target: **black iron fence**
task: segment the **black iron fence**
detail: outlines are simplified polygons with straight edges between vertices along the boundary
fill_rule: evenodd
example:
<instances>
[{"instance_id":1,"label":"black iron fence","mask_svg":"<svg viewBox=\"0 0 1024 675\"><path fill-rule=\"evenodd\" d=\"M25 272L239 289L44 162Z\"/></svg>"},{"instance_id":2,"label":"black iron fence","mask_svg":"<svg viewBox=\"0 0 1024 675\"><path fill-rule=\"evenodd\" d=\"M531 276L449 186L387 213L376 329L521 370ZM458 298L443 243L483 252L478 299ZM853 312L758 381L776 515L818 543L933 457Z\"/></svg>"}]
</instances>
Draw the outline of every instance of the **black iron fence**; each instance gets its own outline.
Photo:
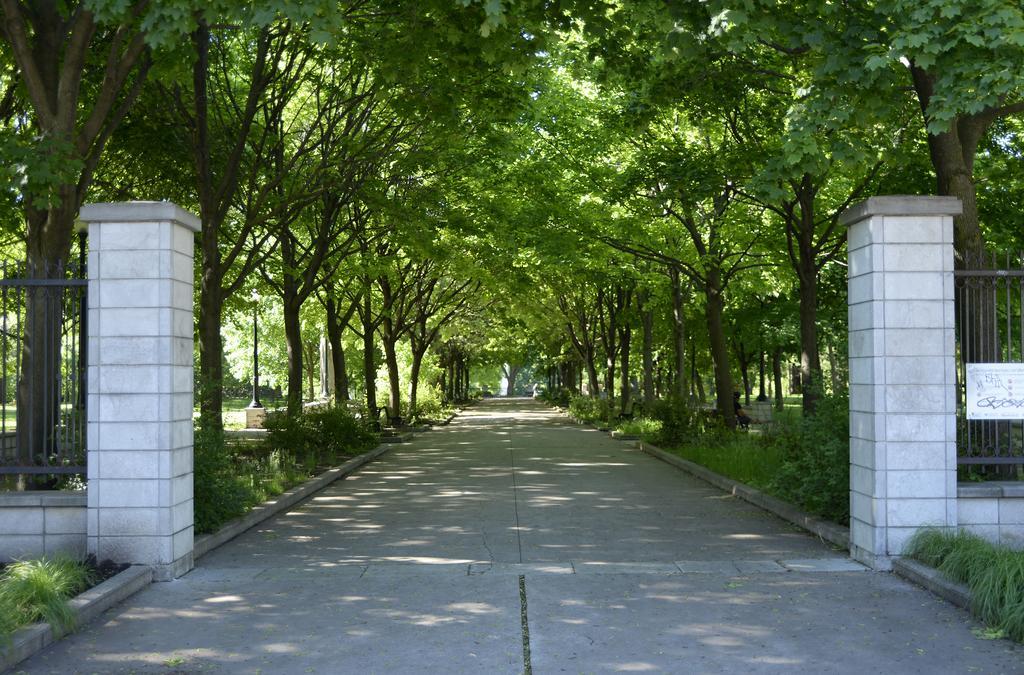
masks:
<instances>
[{"instance_id":1,"label":"black iron fence","mask_svg":"<svg viewBox=\"0 0 1024 675\"><path fill-rule=\"evenodd\" d=\"M971 363L1019 363L1024 361L1024 256L1017 254L1000 257L993 255L970 260L966 266L971 269L959 269L954 272L957 351L957 378L958 388L957 423L958 465L974 465L982 471L997 471L1005 473L1016 469L1015 465L1024 465L1024 420L986 420L966 419L966 364Z\"/></svg>"},{"instance_id":2,"label":"black iron fence","mask_svg":"<svg viewBox=\"0 0 1024 675\"><path fill-rule=\"evenodd\" d=\"M87 280L70 276L63 267L37 271L26 270L25 265L0 265L0 475L2 487L18 489L52 486L60 474L85 474L86 440L86 296Z\"/></svg>"}]
</instances>

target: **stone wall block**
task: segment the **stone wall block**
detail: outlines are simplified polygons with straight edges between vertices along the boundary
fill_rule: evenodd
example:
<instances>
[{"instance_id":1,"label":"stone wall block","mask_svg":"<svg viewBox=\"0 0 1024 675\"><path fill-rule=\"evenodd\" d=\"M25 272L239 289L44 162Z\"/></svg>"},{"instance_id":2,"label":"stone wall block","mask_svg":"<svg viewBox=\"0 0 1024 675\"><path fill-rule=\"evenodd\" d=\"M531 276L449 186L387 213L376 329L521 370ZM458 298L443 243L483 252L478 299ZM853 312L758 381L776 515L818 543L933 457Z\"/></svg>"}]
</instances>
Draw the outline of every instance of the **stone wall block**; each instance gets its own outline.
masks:
<instances>
[{"instance_id":1,"label":"stone wall block","mask_svg":"<svg viewBox=\"0 0 1024 675\"><path fill-rule=\"evenodd\" d=\"M946 522L946 499L915 499L893 498L891 495L886 504L887 522L888 527L903 527L944 526Z\"/></svg>"},{"instance_id":2,"label":"stone wall block","mask_svg":"<svg viewBox=\"0 0 1024 675\"><path fill-rule=\"evenodd\" d=\"M882 292L886 300L942 300L944 296L944 278L941 272L899 272L889 271L884 274L884 280L882 284Z\"/></svg>"},{"instance_id":3,"label":"stone wall block","mask_svg":"<svg viewBox=\"0 0 1024 675\"><path fill-rule=\"evenodd\" d=\"M892 357L885 359L885 382L890 385L912 385L916 386L931 385L940 385L944 388L947 381L947 373L945 367L947 359L942 356L911 356L909 357Z\"/></svg>"},{"instance_id":4,"label":"stone wall block","mask_svg":"<svg viewBox=\"0 0 1024 675\"><path fill-rule=\"evenodd\" d=\"M926 500L945 500L947 493L947 473L944 469L932 470L919 470L907 471L890 469L884 473L886 477L886 495L890 501L897 499ZM941 457L937 460L941 462Z\"/></svg>"},{"instance_id":5,"label":"stone wall block","mask_svg":"<svg viewBox=\"0 0 1024 675\"><path fill-rule=\"evenodd\" d=\"M44 509L44 533L48 535L52 534L65 535L76 535L84 541L83 535L86 531L86 509L79 507L49 507Z\"/></svg>"},{"instance_id":6,"label":"stone wall block","mask_svg":"<svg viewBox=\"0 0 1024 675\"><path fill-rule=\"evenodd\" d=\"M892 328L928 328L945 327L944 321L945 303L939 300L886 300L884 304L885 311L884 326Z\"/></svg>"},{"instance_id":7,"label":"stone wall block","mask_svg":"<svg viewBox=\"0 0 1024 675\"><path fill-rule=\"evenodd\" d=\"M938 457L942 458L942 468L948 468L945 463L945 442L919 442L914 441L910 442L888 442L886 445L888 465L888 470L915 471L934 470Z\"/></svg>"},{"instance_id":8,"label":"stone wall block","mask_svg":"<svg viewBox=\"0 0 1024 675\"><path fill-rule=\"evenodd\" d=\"M904 385L891 383L884 387L885 408L890 413L948 413L955 412L955 408L950 406L947 394L949 388L943 385Z\"/></svg>"}]
</instances>

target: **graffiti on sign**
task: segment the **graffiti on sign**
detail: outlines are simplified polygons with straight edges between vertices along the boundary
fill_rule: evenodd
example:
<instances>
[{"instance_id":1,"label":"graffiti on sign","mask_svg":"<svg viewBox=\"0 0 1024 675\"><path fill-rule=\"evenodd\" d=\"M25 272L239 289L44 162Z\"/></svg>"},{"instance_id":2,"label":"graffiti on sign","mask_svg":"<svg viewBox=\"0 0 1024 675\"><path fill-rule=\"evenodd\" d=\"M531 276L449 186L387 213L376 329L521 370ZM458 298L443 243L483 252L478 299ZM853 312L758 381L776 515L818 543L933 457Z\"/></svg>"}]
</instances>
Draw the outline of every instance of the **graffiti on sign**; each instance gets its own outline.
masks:
<instances>
[{"instance_id":1,"label":"graffiti on sign","mask_svg":"<svg viewBox=\"0 0 1024 675\"><path fill-rule=\"evenodd\" d=\"M968 363L966 367L966 413L968 419L1024 419L1024 363Z\"/></svg>"}]
</instances>

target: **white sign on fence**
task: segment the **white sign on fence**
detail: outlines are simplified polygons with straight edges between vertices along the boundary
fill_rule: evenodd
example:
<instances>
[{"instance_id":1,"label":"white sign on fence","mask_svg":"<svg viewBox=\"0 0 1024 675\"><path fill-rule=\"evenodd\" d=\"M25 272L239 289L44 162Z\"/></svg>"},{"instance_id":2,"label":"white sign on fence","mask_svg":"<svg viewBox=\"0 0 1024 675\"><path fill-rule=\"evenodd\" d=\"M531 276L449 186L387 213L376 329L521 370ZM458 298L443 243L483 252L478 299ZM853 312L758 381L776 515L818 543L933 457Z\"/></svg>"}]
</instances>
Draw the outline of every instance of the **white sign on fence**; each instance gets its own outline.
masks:
<instances>
[{"instance_id":1,"label":"white sign on fence","mask_svg":"<svg viewBox=\"0 0 1024 675\"><path fill-rule=\"evenodd\" d=\"M1024 419L1024 363L968 363L966 367L966 411L968 419Z\"/></svg>"}]
</instances>

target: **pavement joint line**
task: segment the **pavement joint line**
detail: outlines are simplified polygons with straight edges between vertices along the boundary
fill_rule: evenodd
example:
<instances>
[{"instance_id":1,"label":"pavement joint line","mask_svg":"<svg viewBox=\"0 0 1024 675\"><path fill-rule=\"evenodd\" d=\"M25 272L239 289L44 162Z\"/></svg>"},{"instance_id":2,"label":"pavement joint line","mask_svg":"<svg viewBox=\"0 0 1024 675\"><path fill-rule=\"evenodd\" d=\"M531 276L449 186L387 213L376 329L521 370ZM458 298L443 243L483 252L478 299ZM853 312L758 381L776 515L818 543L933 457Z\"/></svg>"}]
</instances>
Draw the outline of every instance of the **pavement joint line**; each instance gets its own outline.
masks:
<instances>
[{"instance_id":1,"label":"pavement joint line","mask_svg":"<svg viewBox=\"0 0 1024 675\"><path fill-rule=\"evenodd\" d=\"M523 654L524 675L532 675L531 651L530 642L530 635L528 619L528 608L526 582L525 575L519 574L518 578L521 608L521 623Z\"/></svg>"},{"instance_id":2,"label":"pavement joint line","mask_svg":"<svg viewBox=\"0 0 1024 675\"><path fill-rule=\"evenodd\" d=\"M514 448L509 449L513 491L513 501L515 520L515 524L519 562L523 563L521 537L521 530L518 509L518 491L515 462L514 461Z\"/></svg>"}]
</instances>

